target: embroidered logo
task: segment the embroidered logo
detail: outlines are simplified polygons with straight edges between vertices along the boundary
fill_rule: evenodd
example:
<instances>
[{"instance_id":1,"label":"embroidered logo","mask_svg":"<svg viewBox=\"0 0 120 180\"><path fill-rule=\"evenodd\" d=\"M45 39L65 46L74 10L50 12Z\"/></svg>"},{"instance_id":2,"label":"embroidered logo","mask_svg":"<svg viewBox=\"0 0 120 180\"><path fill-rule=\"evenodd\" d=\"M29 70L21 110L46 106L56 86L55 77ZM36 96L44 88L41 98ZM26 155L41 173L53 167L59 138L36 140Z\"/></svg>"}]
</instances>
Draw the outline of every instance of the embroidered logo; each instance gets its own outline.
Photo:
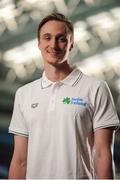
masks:
<instances>
[{"instance_id":1,"label":"embroidered logo","mask_svg":"<svg viewBox=\"0 0 120 180\"><path fill-rule=\"evenodd\" d=\"M87 104L88 103L84 100L80 98L75 98L71 97L73 98L68 97L64 97L63 102L65 104L72 104L77 105L86 106Z\"/></svg>"},{"instance_id":2,"label":"embroidered logo","mask_svg":"<svg viewBox=\"0 0 120 180\"><path fill-rule=\"evenodd\" d=\"M31 104L32 109L33 108L36 108L39 104L40 103L35 103Z\"/></svg>"},{"instance_id":3,"label":"embroidered logo","mask_svg":"<svg viewBox=\"0 0 120 180\"><path fill-rule=\"evenodd\" d=\"M66 104L70 104L71 101L69 97L66 97L63 99L63 103Z\"/></svg>"}]
</instances>

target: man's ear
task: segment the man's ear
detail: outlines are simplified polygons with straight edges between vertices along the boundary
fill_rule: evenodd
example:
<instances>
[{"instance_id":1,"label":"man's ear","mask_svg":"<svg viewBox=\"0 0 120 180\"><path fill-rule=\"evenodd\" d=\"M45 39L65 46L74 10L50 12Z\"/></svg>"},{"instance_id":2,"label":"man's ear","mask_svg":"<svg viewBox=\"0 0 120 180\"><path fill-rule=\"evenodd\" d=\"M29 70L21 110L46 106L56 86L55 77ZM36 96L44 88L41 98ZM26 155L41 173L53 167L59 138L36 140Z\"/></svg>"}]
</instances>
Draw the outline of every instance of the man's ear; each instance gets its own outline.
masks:
<instances>
[{"instance_id":1,"label":"man's ear","mask_svg":"<svg viewBox=\"0 0 120 180\"><path fill-rule=\"evenodd\" d=\"M40 41L38 41L38 46L39 50L41 50L40 43Z\"/></svg>"},{"instance_id":2,"label":"man's ear","mask_svg":"<svg viewBox=\"0 0 120 180\"><path fill-rule=\"evenodd\" d=\"M69 52L70 51L71 51L73 47L73 41L70 46Z\"/></svg>"}]
</instances>

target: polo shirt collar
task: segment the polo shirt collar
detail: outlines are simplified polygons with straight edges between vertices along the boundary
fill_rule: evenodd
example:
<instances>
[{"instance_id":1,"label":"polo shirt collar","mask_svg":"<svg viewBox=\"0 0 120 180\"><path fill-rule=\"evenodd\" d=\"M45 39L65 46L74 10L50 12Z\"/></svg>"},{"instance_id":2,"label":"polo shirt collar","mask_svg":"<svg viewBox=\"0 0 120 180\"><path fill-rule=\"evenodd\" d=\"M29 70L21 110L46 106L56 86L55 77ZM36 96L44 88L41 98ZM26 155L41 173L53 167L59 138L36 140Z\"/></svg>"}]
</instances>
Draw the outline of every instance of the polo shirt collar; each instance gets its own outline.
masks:
<instances>
[{"instance_id":1,"label":"polo shirt collar","mask_svg":"<svg viewBox=\"0 0 120 180\"><path fill-rule=\"evenodd\" d=\"M41 84L42 88L46 88L52 85L54 82L51 81L46 77L45 72L44 70L42 77L42 79Z\"/></svg>"},{"instance_id":2,"label":"polo shirt collar","mask_svg":"<svg viewBox=\"0 0 120 180\"><path fill-rule=\"evenodd\" d=\"M74 86L78 81L82 75L82 72L77 68L75 68L66 78L61 81L63 83L70 86Z\"/></svg>"},{"instance_id":3,"label":"polo shirt collar","mask_svg":"<svg viewBox=\"0 0 120 180\"><path fill-rule=\"evenodd\" d=\"M63 84L70 85L68 86L73 86L77 83L79 79L82 75L82 72L77 68L75 68L66 78L58 82L61 82ZM45 72L43 72L42 78L41 85L43 89L48 87L56 83L57 82L53 82L49 80L48 79L45 74Z\"/></svg>"}]
</instances>

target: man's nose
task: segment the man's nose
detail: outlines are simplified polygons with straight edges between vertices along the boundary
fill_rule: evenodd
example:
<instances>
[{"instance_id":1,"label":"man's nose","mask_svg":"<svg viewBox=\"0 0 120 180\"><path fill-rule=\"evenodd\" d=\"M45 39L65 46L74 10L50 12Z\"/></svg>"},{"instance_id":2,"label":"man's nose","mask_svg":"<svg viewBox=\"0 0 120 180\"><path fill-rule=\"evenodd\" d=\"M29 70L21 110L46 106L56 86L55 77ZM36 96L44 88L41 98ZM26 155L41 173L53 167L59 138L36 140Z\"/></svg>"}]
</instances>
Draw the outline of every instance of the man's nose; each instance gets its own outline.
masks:
<instances>
[{"instance_id":1,"label":"man's nose","mask_svg":"<svg viewBox=\"0 0 120 180\"><path fill-rule=\"evenodd\" d=\"M57 41L56 39L52 39L51 42L51 46L52 48L56 48L58 46Z\"/></svg>"}]
</instances>

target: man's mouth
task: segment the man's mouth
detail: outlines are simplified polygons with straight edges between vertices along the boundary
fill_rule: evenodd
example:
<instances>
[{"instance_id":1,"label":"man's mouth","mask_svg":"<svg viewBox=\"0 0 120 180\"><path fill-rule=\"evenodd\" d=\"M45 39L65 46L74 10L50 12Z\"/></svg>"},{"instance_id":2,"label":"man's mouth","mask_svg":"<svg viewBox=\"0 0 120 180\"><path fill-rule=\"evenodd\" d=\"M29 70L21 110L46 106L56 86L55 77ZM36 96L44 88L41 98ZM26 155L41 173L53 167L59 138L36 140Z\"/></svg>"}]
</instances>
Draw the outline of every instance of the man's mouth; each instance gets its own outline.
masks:
<instances>
[{"instance_id":1,"label":"man's mouth","mask_svg":"<svg viewBox=\"0 0 120 180\"><path fill-rule=\"evenodd\" d=\"M51 50L53 51L47 51L47 53L51 54L49 55L56 57L54 56L59 56L61 52L59 51Z\"/></svg>"}]
</instances>

